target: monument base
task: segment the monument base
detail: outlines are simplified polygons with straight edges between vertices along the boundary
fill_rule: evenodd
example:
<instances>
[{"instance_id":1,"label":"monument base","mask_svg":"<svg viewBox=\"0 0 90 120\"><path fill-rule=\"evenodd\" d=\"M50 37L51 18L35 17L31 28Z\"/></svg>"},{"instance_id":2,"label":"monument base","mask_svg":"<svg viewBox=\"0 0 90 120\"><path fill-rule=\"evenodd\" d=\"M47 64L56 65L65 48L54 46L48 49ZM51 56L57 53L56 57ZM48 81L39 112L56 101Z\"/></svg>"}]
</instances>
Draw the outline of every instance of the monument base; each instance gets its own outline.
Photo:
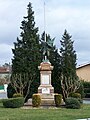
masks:
<instances>
[{"instance_id":1,"label":"monument base","mask_svg":"<svg viewBox=\"0 0 90 120\"><path fill-rule=\"evenodd\" d=\"M53 69L53 65L52 67L50 62L43 62L39 65L41 66L38 66L38 67L40 71L40 85L38 89L38 94L40 94L41 98L41 105L54 105L54 89L51 84L51 74Z\"/></svg>"},{"instance_id":2,"label":"monument base","mask_svg":"<svg viewBox=\"0 0 90 120\"><path fill-rule=\"evenodd\" d=\"M52 85L40 85L38 89L38 93L47 94L49 94L54 93L54 87L53 89Z\"/></svg>"},{"instance_id":3,"label":"monument base","mask_svg":"<svg viewBox=\"0 0 90 120\"><path fill-rule=\"evenodd\" d=\"M52 85L46 85L48 86L40 85L40 87L38 89L38 93L40 94L41 98L41 105L55 105L54 98L54 87L53 89Z\"/></svg>"},{"instance_id":4,"label":"monument base","mask_svg":"<svg viewBox=\"0 0 90 120\"><path fill-rule=\"evenodd\" d=\"M41 97L41 105L55 105L54 98L54 94L53 93L49 94L45 94L39 93L39 94Z\"/></svg>"},{"instance_id":5,"label":"monument base","mask_svg":"<svg viewBox=\"0 0 90 120\"><path fill-rule=\"evenodd\" d=\"M55 106L55 104L54 99L41 99L41 106Z\"/></svg>"}]
</instances>

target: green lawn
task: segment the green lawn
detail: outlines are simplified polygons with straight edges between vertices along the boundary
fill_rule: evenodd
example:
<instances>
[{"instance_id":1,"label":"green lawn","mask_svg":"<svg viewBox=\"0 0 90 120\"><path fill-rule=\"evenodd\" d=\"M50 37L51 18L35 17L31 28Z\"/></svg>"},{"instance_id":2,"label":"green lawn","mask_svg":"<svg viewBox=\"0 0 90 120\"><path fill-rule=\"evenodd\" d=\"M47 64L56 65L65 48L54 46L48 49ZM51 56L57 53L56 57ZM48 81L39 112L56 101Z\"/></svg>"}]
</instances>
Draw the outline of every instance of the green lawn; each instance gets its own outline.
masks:
<instances>
[{"instance_id":1,"label":"green lawn","mask_svg":"<svg viewBox=\"0 0 90 120\"><path fill-rule=\"evenodd\" d=\"M7 108L3 108L2 104L0 102L0 120L74 120L80 118L90 118L90 104L88 105L83 105L81 109L72 109L60 108L56 109L52 108L46 109L48 108L40 109L42 108L38 109L28 109L14 108L15 109Z\"/></svg>"}]
</instances>

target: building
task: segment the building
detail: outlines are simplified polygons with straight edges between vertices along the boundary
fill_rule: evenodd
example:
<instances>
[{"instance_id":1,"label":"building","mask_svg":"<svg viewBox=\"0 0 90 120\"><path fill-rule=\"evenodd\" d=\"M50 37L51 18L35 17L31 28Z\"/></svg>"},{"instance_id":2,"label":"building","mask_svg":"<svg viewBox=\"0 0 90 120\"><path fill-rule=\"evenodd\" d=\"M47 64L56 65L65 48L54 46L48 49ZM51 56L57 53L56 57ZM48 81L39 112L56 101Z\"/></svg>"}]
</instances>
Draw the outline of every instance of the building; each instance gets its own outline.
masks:
<instances>
[{"instance_id":1,"label":"building","mask_svg":"<svg viewBox=\"0 0 90 120\"><path fill-rule=\"evenodd\" d=\"M7 87L9 82L10 82L10 75L11 75L11 66L2 66L0 67L0 98L4 98L5 97L6 98L6 94L5 94L7 92ZM5 94L5 96L3 96ZM5 92L5 93L2 92ZM3 94L2 94L3 93Z\"/></svg>"},{"instance_id":2,"label":"building","mask_svg":"<svg viewBox=\"0 0 90 120\"><path fill-rule=\"evenodd\" d=\"M0 67L0 82L3 80L7 81L8 83L9 81L9 80L11 73L11 67L2 67L4 66Z\"/></svg>"},{"instance_id":3,"label":"building","mask_svg":"<svg viewBox=\"0 0 90 120\"><path fill-rule=\"evenodd\" d=\"M77 67L76 72L78 76L80 79L85 81L90 82L90 63L86 63L88 64L84 64Z\"/></svg>"}]
</instances>

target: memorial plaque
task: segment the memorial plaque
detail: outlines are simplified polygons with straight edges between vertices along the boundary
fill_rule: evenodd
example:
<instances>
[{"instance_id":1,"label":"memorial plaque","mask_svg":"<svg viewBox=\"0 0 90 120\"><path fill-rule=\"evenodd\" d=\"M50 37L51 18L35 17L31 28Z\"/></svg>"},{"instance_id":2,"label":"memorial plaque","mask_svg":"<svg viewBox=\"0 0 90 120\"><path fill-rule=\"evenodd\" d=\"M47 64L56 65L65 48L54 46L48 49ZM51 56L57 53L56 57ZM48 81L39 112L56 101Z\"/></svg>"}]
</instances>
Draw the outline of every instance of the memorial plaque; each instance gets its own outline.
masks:
<instances>
[{"instance_id":1,"label":"memorial plaque","mask_svg":"<svg viewBox=\"0 0 90 120\"><path fill-rule=\"evenodd\" d=\"M42 85L49 85L49 75L42 75L41 79L42 83Z\"/></svg>"},{"instance_id":2,"label":"memorial plaque","mask_svg":"<svg viewBox=\"0 0 90 120\"><path fill-rule=\"evenodd\" d=\"M50 94L50 89L48 88L42 88L42 93L45 94Z\"/></svg>"}]
</instances>

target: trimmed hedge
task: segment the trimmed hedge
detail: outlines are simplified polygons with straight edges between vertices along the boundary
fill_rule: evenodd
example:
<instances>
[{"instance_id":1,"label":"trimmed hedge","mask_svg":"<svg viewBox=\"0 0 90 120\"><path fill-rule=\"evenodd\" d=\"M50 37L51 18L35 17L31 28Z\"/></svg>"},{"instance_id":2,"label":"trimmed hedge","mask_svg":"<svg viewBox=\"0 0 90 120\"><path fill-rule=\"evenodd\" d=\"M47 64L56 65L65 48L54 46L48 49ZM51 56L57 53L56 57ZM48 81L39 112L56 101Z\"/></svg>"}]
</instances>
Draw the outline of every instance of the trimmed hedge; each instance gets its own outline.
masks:
<instances>
[{"instance_id":1,"label":"trimmed hedge","mask_svg":"<svg viewBox=\"0 0 90 120\"><path fill-rule=\"evenodd\" d=\"M81 105L78 99L77 98L73 98L69 97L70 98L66 98L65 102L66 106L66 108L77 109L78 109L82 106Z\"/></svg>"},{"instance_id":2,"label":"trimmed hedge","mask_svg":"<svg viewBox=\"0 0 90 120\"><path fill-rule=\"evenodd\" d=\"M90 82L84 81L83 82L84 89L85 97L86 98L90 98Z\"/></svg>"},{"instance_id":3,"label":"trimmed hedge","mask_svg":"<svg viewBox=\"0 0 90 120\"><path fill-rule=\"evenodd\" d=\"M4 99L0 99L0 103L2 103L2 100Z\"/></svg>"},{"instance_id":4,"label":"trimmed hedge","mask_svg":"<svg viewBox=\"0 0 90 120\"><path fill-rule=\"evenodd\" d=\"M15 98L3 99L2 103L3 101L3 106L7 108L18 108L23 106L24 104L24 98L22 97L19 97Z\"/></svg>"},{"instance_id":5,"label":"trimmed hedge","mask_svg":"<svg viewBox=\"0 0 90 120\"><path fill-rule=\"evenodd\" d=\"M79 93L75 93L73 92L69 94L69 97L77 98L81 99L81 94Z\"/></svg>"},{"instance_id":6,"label":"trimmed hedge","mask_svg":"<svg viewBox=\"0 0 90 120\"><path fill-rule=\"evenodd\" d=\"M85 96L85 98L90 98L90 93L86 93Z\"/></svg>"},{"instance_id":7,"label":"trimmed hedge","mask_svg":"<svg viewBox=\"0 0 90 120\"><path fill-rule=\"evenodd\" d=\"M62 101L62 95L60 94L55 94L54 97L56 107L59 107Z\"/></svg>"},{"instance_id":8,"label":"trimmed hedge","mask_svg":"<svg viewBox=\"0 0 90 120\"><path fill-rule=\"evenodd\" d=\"M41 96L38 94L33 94L32 99L32 106L35 107L39 107L41 103Z\"/></svg>"},{"instance_id":9,"label":"trimmed hedge","mask_svg":"<svg viewBox=\"0 0 90 120\"><path fill-rule=\"evenodd\" d=\"M19 93L15 93L14 95L13 93L13 98L22 97L23 97L23 95Z\"/></svg>"},{"instance_id":10,"label":"trimmed hedge","mask_svg":"<svg viewBox=\"0 0 90 120\"><path fill-rule=\"evenodd\" d=\"M84 88L85 93L90 93L90 88Z\"/></svg>"},{"instance_id":11,"label":"trimmed hedge","mask_svg":"<svg viewBox=\"0 0 90 120\"><path fill-rule=\"evenodd\" d=\"M90 88L90 82L84 81L83 80L83 84L84 88Z\"/></svg>"},{"instance_id":12,"label":"trimmed hedge","mask_svg":"<svg viewBox=\"0 0 90 120\"><path fill-rule=\"evenodd\" d=\"M77 100L81 103L79 104L83 104L83 99L77 98Z\"/></svg>"}]
</instances>

